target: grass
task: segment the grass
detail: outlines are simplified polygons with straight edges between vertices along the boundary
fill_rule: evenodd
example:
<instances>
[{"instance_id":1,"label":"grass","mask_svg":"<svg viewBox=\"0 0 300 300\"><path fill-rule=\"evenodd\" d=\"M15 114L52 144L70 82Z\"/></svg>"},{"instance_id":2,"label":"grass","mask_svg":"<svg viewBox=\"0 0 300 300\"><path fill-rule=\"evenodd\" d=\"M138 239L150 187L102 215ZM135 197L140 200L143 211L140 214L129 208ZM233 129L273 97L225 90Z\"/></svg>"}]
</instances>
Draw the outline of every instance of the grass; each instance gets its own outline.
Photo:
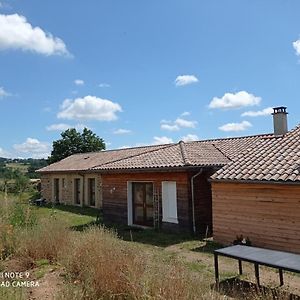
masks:
<instances>
[{"instance_id":1,"label":"grass","mask_svg":"<svg viewBox=\"0 0 300 300\"><path fill-rule=\"evenodd\" d=\"M42 279L52 270L63 270L63 276L59 279L64 281L63 288L59 291L58 298L65 299L154 299L226 299L222 294L215 291L212 287L214 280L213 259L212 252L220 246L212 241L198 239L188 234L177 234L158 231L153 229L147 230L113 224L108 224L104 227L98 210L93 208L62 205L55 206L47 205L43 207L28 205L29 194L16 197L10 195L6 201L0 198L0 217L2 205L7 202L11 204L18 203L19 207L16 211L9 209L12 216L5 219L6 225L1 217L0 228L0 249L1 247L1 238L5 237L3 245L8 246L7 261L0 261L0 271L5 269L6 263L13 259L20 260L23 267L27 269L33 268L34 276L38 279ZM15 299L24 299L24 290L0 289L0 298ZM251 291L251 295L241 291L233 296L237 299L265 299L261 295ZM232 277L236 279L236 274L225 268L222 272L221 279ZM224 286L231 291L236 288L231 278ZM34 217L35 224L29 223L31 213ZM11 225L12 220L19 220L23 222L15 222ZM192 255L186 259L182 254ZM172 250L171 246L176 246L176 251Z\"/></svg>"}]
</instances>

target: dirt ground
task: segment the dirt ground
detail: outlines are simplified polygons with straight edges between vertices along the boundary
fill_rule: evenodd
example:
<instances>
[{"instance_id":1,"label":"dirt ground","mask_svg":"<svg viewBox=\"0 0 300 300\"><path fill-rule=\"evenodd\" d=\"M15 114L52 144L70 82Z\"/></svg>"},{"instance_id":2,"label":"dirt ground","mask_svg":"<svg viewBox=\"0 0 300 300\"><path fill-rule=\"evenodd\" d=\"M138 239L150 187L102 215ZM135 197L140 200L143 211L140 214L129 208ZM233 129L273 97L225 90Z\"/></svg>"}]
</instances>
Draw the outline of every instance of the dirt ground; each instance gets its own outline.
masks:
<instances>
[{"instance_id":1,"label":"dirt ground","mask_svg":"<svg viewBox=\"0 0 300 300\"><path fill-rule=\"evenodd\" d=\"M45 299L46 300L52 300L57 299L57 296L61 289L64 283L60 275L62 272L62 270L49 268L45 273L43 277L39 279L37 279L39 283L39 287L30 288L28 291L28 299L33 300Z\"/></svg>"}]
</instances>

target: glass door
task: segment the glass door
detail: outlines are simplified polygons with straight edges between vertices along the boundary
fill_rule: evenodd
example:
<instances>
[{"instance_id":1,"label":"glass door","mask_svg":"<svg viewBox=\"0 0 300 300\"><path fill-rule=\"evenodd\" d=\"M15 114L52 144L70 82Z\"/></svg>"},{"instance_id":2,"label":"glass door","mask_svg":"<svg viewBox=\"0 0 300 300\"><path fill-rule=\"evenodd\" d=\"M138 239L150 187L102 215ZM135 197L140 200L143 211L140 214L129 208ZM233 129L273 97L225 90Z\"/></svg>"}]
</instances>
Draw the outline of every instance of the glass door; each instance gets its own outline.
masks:
<instances>
[{"instance_id":1,"label":"glass door","mask_svg":"<svg viewBox=\"0 0 300 300\"><path fill-rule=\"evenodd\" d=\"M136 224L146 226L153 226L153 184L151 183L132 183L133 205L133 223Z\"/></svg>"}]
</instances>

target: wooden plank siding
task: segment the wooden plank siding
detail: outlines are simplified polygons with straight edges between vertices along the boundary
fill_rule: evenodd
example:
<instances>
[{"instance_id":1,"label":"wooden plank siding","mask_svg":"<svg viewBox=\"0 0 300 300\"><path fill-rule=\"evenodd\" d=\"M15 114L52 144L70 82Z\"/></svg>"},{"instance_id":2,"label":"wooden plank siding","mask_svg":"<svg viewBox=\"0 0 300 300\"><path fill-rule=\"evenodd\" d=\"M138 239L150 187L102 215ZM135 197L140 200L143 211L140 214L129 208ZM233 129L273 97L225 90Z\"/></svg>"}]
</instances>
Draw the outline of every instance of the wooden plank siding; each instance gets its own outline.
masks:
<instances>
[{"instance_id":1,"label":"wooden plank siding","mask_svg":"<svg viewBox=\"0 0 300 300\"><path fill-rule=\"evenodd\" d=\"M125 224L128 222L127 215L127 182L153 182L155 190L159 191L160 199L160 220L162 215L161 206L161 191L162 181L176 181L177 191L177 199L178 219L180 227L189 228L190 224L189 212L190 210L190 203L189 198L190 196L188 182L188 174L184 172L147 172L143 173L109 174L102 174L103 200L103 206L104 220L114 222Z\"/></svg>"},{"instance_id":2,"label":"wooden plank siding","mask_svg":"<svg viewBox=\"0 0 300 300\"><path fill-rule=\"evenodd\" d=\"M245 237L249 237L253 245L267 248L300 253L300 185L266 184L212 182L212 199L214 240L224 244L231 244L238 234Z\"/></svg>"}]
</instances>

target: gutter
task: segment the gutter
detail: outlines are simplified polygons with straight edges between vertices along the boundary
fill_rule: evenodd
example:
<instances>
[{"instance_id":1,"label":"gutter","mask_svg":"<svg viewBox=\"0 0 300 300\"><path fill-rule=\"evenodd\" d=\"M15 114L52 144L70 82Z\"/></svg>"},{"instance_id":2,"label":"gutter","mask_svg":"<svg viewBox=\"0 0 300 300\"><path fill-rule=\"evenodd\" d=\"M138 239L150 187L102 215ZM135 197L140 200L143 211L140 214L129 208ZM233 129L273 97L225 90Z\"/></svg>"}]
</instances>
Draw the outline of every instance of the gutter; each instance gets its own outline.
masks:
<instances>
[{"instance_id":1,"label":"gutter","mask_svg":"<svg viewBox=\"0 0 300 300\"><path fill-rule=\"evenodd\" d=\"M249 184L259 184L278 185L299 185L300 183L299 181L284 181L266 180L243 180L225 179L211 179L211 178L207 181L214 183L224 183Z\"/></svg>"},{"instance_id":2,"label":"gutter","mask_svg":"<svg viewBox=\"0 0 300 300\"><path fill-rule=\"evenodd\" d=\"M194 235L196 232L195 215L195 205L194 201L195 203L194 194L194 179L198 176L202 174L203 170L204 169L202 169L201 168L199 172L192 176L191 181L191 186L192 202L192 215L193 231Z\"/></svg>"}]
</instances>

